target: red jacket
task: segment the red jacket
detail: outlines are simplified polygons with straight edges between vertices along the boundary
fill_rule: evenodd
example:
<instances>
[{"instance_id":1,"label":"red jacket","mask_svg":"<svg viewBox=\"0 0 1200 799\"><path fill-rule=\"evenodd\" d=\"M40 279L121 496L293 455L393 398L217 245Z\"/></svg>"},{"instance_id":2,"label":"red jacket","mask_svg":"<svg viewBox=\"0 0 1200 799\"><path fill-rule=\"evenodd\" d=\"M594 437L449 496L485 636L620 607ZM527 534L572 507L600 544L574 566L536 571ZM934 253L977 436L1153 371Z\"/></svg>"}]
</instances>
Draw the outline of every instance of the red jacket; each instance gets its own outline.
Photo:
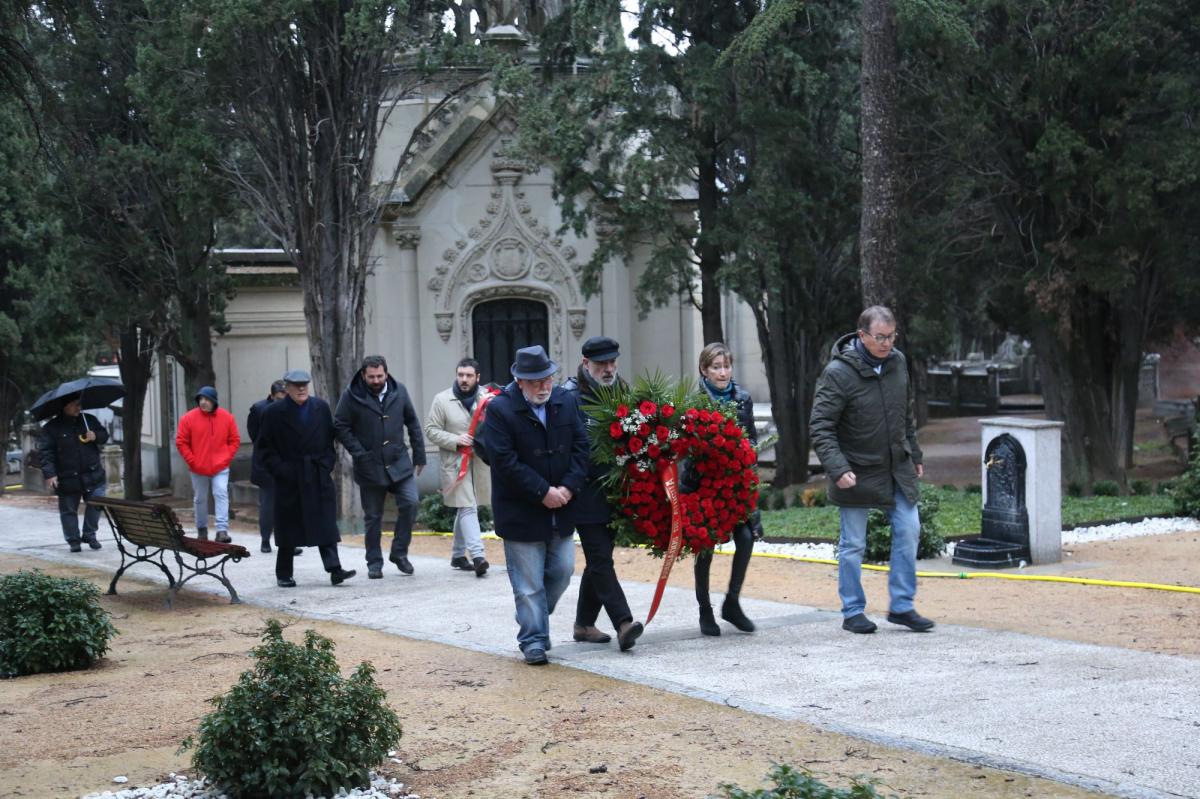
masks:
<instances>
[{"instance_id":1,"label":"red jacket","mask_svg":"<svg viewBox=\"0 0 1200 799\"><path fill-rule=\"evenodd\" d=\"M228 411L218 406L213 413L207 413L197 407L186 413L180 420L175 441L177 448L187 464L190 471L200 475L213 476L228 468L239 449L240 439L235 419Z\"/></svg>"}]
</instances>

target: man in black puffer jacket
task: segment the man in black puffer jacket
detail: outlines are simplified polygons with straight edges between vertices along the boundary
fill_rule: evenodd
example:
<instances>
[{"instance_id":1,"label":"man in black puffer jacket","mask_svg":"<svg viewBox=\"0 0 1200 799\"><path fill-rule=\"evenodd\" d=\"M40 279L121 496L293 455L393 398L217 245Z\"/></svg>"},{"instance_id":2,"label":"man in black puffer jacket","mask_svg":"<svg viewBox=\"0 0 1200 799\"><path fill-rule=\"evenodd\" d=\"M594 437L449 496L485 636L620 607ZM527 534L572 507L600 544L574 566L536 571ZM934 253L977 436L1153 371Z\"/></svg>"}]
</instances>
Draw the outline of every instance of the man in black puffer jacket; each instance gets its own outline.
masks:
<instances>
[{"instance_id":1,"label":"man in black puffer jacket","mask_svg":"<svg viewBox=\"0 0 1200 799\"><path fill-rule=\"evenodd\" d=\"M65 398L63 412L50 420L43 428L40 444L41 467L48 486L57 494L63 534L73 553L82 550L77 510L81 499L86 501L82 538L94 551L102 547L96 536L99 524L100 509L89 502L91 498L105 495L106 475L102 465L100 449L108 439L108 433L94 415L82 413L80 395Z\"/></svg>"},{"instance_id":2,"label":"man in black puffer jacket","mask_svg":"<svg viewBox=\"0 0 1200 799\"><path fill-rule=\"evenodd\" d=\"M337 438L353 457L355 481L359 484L364 516L366 558L369 579L382 579L381 527L384 502L389 491L395 496L398 513L389 559L402 573L411 575L414 569L407 556L419 502L416 481L426 462L425 445L421 426L406 388L387 373L386 361L381 355L365 357L362 367L340 398L334 416L334 427ZM411 456L403 438L406 428L411 448Z\"/></svg>"},{"instance_id":3,"label":"man in black puffer jacket","mask_svg":"<svg viewBox=\"0 0 1200 799\"><path fill-rule=\"evenodd\" d=\"M644 630L643 623L635 621L616 574L613 560L614 534L609 525L611 511L603 482L611 467L591 460L588 466L587 481L575 499L575 521L586 562L580 584L573 638L579 642L608 643L612 638L595 627L601 607L605 610L618 635L619 648L623 651L630 649ZM565 390L576 393L585 425L592 422L582 410L582 405L595 401L598 386L628 388L617 372L620 344L610 337L596 336L585 341L582 348L582 360L577 373L562 385Z\"/></svg>"},{"instance_id":4,"label":"man in black puffer jacket","mask_svg":"<svg viewBox=\"0 0 1200 799\"><path fill-rule=\"evenodd\" d=\"M867 515L871 508L881 508L888 514L892 528L888 621L922 632L932 629L935 623L917 613L913 604L917 585L915 564L921 527L917 507L920 494L919 478L923 476L922 455L916 437L906 359L894 346L897 338L895 318L888 308L873 305L861 313L857 332L843 336L834 344L832 355L817 384L810 421L812 445L830 480L829 499L840 508L841 526L839 545L839 595L842 603L843 629L855 633L873 633L877 626L865 615L866 599L861 583L861 565L865 549Z\"/></svg>"}]
</instances>

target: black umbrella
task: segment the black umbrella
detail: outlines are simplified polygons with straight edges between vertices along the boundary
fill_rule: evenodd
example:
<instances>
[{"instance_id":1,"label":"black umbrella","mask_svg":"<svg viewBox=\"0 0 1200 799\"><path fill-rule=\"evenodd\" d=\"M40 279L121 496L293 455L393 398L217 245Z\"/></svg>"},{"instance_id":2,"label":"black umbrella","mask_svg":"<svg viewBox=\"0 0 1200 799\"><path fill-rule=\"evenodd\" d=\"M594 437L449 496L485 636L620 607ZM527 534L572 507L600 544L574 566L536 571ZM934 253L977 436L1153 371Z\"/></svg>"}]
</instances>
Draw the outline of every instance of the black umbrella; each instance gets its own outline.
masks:
<instances>
[{"instance_id":1,"label":"black umbrella","mask_svg":"<svg viewBox=\"0 0 1200 799\"><path fill-rule=\"evenodd\" d=\"M126 393L125 386L118 380L111 378L89 376L64 383L42 395L30 408L35 419L41 420L50 418L61 413L67 397L78 394L83 409L92 409L103 408L124 397Z\"/></svg>"}]
</instances>

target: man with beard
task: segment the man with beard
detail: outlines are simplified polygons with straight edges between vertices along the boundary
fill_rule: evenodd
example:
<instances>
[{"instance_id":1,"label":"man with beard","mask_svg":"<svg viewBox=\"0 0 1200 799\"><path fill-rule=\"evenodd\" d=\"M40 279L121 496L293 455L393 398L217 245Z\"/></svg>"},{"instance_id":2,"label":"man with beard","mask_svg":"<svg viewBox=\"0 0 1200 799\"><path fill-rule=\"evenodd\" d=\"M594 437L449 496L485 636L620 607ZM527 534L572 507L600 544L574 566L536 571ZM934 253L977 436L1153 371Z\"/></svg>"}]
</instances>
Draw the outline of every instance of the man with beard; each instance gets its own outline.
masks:
<instances>
[{"instance_id":1,"label":"man with beard","mask_svg":"<svg viewBox=\"0 0 1200 799\"><path fill-rule=\"evenodd\" d=\"M441 489L445 506L456 509L450 567L472 572L482 578L488 569L477 510L480 505L490 505L491 488L489 468L471 450L490 392L480 385L479 363L470 357L458 361L453 387L437 394L433 399L424 429L426 436L439 448Z\"/></svg>"},{"instance_id":2,"label":"man with beard","mask_svg":"<svg viewBox=\"0 0 1200 799\"><path fill-rule=\"evenodd\" d=\"M519 631L517 640L528 665L545 665L550 644L549 616L569 583L574 568L573 499L586 482L589 443L574 393L553 385L553 377L559 368L540 344L518 350L511 370L514 380L489 404L483 436L487 443L492 480L492 497L497 533L503 540L507 569L514 596Z\"/></svg>"},{"instance_id":3,"label":"man with beard","mask_svg":"<svg viewBox=\"0 0 1200 799\"><path fill-rule=\"evenodd\" d=\"M590 461L588 466L587 481L575 502L575 520L586 562L580 584L574 631L574 641L607 644L612 638L595 626L601 607L605 610L618 635L619 648L623 651L630 649L644 630L642 623L634 620L616 574L613 559L614 535L609 526L611 512L603 482L610 467ZM564 383L563 388L577 394L583 420L587 425L591 421L582 410L582 405L595 401L597 387L628 387L618 375L619 343L611 338L598 335L585 341L582 348L582 361L576 374Z\"/></svg>"},{"instance_id":4,"label":"man with beard","mask_svg":"<svg viewBox=\"0 0 1200 799\"><path fill-rule=\"evenodd\" d=\"M411 575L414 569L407 556L419 502L416 481L426 462L424 441L420 424L405 386L388 374L385 359L380 355L370 355L363 360L362 366L340 398L334 416L334 426L338 440L353 457L355 481L359 484L364 517L366 558L369 579L382 579L381 527L385 499L388 493L394 494L398 512L389 558L403 574ZM403 438L406 428L412 450L411 456Z\"/></svg>"}]
</instances>

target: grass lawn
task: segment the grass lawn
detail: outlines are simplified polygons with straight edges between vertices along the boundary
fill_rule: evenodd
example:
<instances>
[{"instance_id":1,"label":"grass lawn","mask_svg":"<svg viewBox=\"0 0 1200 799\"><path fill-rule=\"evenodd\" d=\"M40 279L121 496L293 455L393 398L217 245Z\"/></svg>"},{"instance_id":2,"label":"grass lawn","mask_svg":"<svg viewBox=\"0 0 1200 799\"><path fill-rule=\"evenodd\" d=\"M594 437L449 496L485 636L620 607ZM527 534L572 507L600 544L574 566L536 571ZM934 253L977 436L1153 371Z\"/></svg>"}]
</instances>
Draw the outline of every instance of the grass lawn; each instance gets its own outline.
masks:
<instances>
[{"instance_id":1,"label":"grass lawn","mask_svg":"<svg viewBox=\"0 0 1200 799\"><path fill-rule=\"evenodd\" d=\"M1172 499L1165 495L1142 496L1105 496L1077 497L1063 496L1062 521L1064 525L1081 525L1085 523L1126 519L1140 519L1144 516L1171 513L1175 510ZM836 541L838 534L838 510L834 506L763 511L762 519L766 535L772 538L825 538ZM982 499L980 494L927 486L923 490L937 495L940 501L940 510L937 517L938 527L943 535L978 534L980 530Z\"/></svg>"}]
</instances>

